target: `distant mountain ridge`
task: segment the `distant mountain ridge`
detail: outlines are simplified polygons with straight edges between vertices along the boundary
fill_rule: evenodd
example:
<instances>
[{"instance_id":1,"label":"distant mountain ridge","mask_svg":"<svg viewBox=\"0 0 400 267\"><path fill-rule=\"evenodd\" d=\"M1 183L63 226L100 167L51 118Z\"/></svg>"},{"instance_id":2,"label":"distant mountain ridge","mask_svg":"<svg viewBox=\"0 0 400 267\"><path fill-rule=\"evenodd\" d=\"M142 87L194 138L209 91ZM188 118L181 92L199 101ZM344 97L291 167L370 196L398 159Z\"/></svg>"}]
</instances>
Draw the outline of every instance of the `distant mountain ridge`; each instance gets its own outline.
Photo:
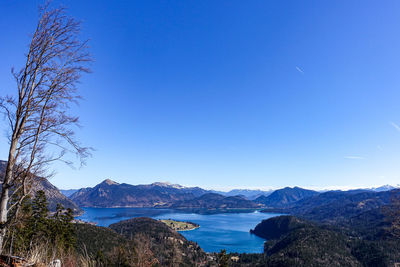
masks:
<instances>
[{"instance_id":1,"label":"distant mountain ridge","mask_svg":"<svg viewBox=\"0 0 400 267\"><path fill-rule=\"evenodd\" d=\"M270 192L268 191L245 189L235 189L228 192L222 192L211 190L206 190L199 187L187 187L177 184L173 184L166 182L157 182L145 185L132 185L124 183L121 184L109 179L107 179L93 187L83 188L78 190L68 197L80 207L100 207L104 208L119 207L148 207L188 209L232 209L236 208L240 209L245 208L252 209L265 207L277 209L281 208L290 207L294 204L321 194L321 192L305 189L298 187L287 187ZM359 189L346 192L375 192L371 189ZM375 190L383 190L390 187L382 187ZM254 194L258 194L256 198Z\"/></svg>"},{"instance_id":2,"label":"distant mountain ridge","mask_svg":"<svg viewBox=\"0 0 400 267\"><path fill-rule=\"evenodd\" d=\"M186 187L174 184L166 183L155 183L147 185L138 185L120 184L109 179L106 180L92 188L84 188L79 190L70 196L70 199L76 203L81 207L100 207L104 208L117 207L153 207L183 209L207 209L211 210L238 209L254 209L261 208L262 205L249 200L242 196L226 196L208 191L198 187Z\"/></svg>"},{"instance_id":3,"label":"distant mountain ridge","mask_svg":"<svg viewBox=\"0 0 400 267\"><path fill-rule=\"evenodd\" d=\"M253 201L257 203L263 204L268 207L281 207L289 205L303 199L305 199L319 194L319 192L298 187L289 188L291 187L285 187L285 188L277 190L267 196L260 196Z\"/></svg>"},{"instance_id":4,"label":"distant mountain ridge","mask_svg":"<svg viewBox=\"0 0 400 267\"><path fill-rule=\"evenodd\" d=\"M315 221L322 222L332 222L333 220L337 223L347 223L349 219L368 211L381 208L383 206L391 203L391 198L399 193L400 189L394 189L396 190L376 192L363 190L339 191L330 191L304 199L294 203L290 206L275 210L281 212L291 214ZM265 211L271 211L269 208Z\"/></svg>"},{"instance_id":5,"label":"distant mountain ridge","mask_svg":"<svg viewBox=\"0 0 400 267\"><path fill-rule=\"evenodd\" d=\"M234 196L241 195L245 197L249 200L253 200L261 196L267 196L271 194L275 190L268 190L250 189L233 189L227 192L215 192L226 196Z\"/></svg>"},{"instance_id":6,"label":"distant mountain ridge","mask_svg":"<svg viewBox=\"0 0 400 267\"><path fill-rule=\"evenodd\" d=\"M219 194L213 193L208 193L201 196L191 200L180 201L172 205L171 208L180 209L184 208L185 209L252 209L258 208L262 207L258 204L246 199L241 196L229 196L227 197Z\"/></svg>"},{"instance_id":7,"label":"distant mountain ridge","mask_svg":"<svg viewBox=\"0 0 400 267\"><path fill-rule=\"evenodd\" d=\"M388 185L378 186L380 187L375 187L367 189L368 190L374 191L376 192L389 191L395 189L400 188L400 185L398 184L394 186L392 185L386 184Z\"/></svg>"},{"instance_id":8,"label":"distant mountain ridge","mask_svg":"<svg viewBox=\"0 0 400 267\"><path fill-rule=\"evenodd\" d=\"M82 207L168 207L177 202L180 201L193 199L206 193L207 191L198 187L186 187L161 183L155 183L148 185L138 185L120 184L108 179L92 188L84 188L79 190L70 196L70 199Z\"/></svg>"}]
</instances>

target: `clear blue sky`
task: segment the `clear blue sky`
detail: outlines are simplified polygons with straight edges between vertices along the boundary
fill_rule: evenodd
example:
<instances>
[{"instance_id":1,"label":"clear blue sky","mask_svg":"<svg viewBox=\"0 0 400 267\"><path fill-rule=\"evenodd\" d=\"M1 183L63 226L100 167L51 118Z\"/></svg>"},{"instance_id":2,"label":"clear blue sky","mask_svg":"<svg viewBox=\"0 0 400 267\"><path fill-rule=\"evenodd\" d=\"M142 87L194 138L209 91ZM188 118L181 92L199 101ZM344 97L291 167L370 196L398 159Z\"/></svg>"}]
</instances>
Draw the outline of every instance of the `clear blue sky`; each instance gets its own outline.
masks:
<instances>
[{"instance_id":1,"label":"clear blue sky","mask_svg":"<svg viewBox=\"0 0 400 267\"><path fill-rule=\"evenodd\" d=\"M94 185L106 178L133 184L162 181L213 188L260 188L298 185L305 187L359 187L400 183L400 1L394 1L120 1L72 1L63 1L70 14L83 22L83 38L89 38L94 59L93 73L85 76L79 88L85 99L73 112L79 114L84 128L77 132L83 143L97 148L86 167L77 171L58 164L53 166L59 172L51 181L60 188L76 188ZM10 74L11 65L19 68L37 17L36 6L41 1L19 1L5 0L0 2L0 94L14 91L15 87ZM0 141L0 158L6 159L7 151L6 139L2 133Z\"/></svg>"}]
</instances>

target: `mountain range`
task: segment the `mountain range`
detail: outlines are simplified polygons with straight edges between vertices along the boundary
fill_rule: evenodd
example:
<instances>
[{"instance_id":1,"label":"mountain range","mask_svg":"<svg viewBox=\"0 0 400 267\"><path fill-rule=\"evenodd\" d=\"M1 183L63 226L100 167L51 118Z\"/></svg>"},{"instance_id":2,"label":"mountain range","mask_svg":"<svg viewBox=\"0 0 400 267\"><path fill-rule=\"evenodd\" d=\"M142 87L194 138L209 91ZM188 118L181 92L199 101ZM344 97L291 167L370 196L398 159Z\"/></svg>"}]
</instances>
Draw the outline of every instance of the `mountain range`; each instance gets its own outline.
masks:
<instances>
[{"instance_id":1,"label":"mountain range","mask_svg":"<svg viewBox=\"0 0 400 267\"><path fill-rule=\"evenodd\" d=\"M118 183L109 179L107 179L94 187L82 188L69 195L69 198L80 207L100 207L104 208L117 207L148 207L165 208L188 209L251 209L264 208L275 209L294 208L296 203L303 203L305 204L324 201L324 197L335 193L339 198L340 194L371 193L378 191L384 192L383 188L371 189L364 189L345 191L328 191L323 193L298 187L287 187L270 192L259 190L232 190L228 192L222 192L211 190L206 190L199 187L187 187L176 184L164 183L159 182L145 185L132 185L124 183ZM261 195L254 199L254 195ZM239 193L236 195L231 195L235 193ZM315 198L321 195L323 195L319 198Z\"/></svg>"},{"instance_id":2,"label":"mountain range","mask_svg":"<svg viewBox=\"0 0 400 267\"><path fill-rule=\"evenodd\" d=\"M261 208L265 206L272 207L281 207L293 202L316 195L318 192L295 187L296 188L286 188L279 190L267 195L265 191L261 191L250 192L250 190L246 191L246 196L255 196L251 193L263 194L254 200L249 200L244 194L231 195L233 192L242 193L246 190L232 191L228 194L216 193L217 191L207 190L197 187L186 187L174 184L164 183L155 183L147 185L138 185L120 184L109 179L104 180L104 181L92 188L82 188L68 197L80 207L149 207L185 209L252 209Z\"/></svg>"},{"instance_id":3,"label":"mountain range","mask_svg":"<svg viewBox=\"0 0 400 267\"><path fill-rule=\"evenodd\" d=\"M130 185L124 183L120 184L109 179L106 180L92 188L84 188L79 190L70 196L70 199L82 207L168 207L177 202L182 201L190 200L205 194L207 191L198 187L180 187L173 185L162 183L155 183L148 185Z\"/></svg>"},{"instance_id":4,"label":"mountain range","mask_svg":"<svg viewBox=\"0 0 400 267\"><path fill-rule=\"evenodd\" d=\"M45 191L49 204L50 210L54 210L58 202L66 208L72 208L77 214L82 212L81 207L148 207L205 210L263 209L271 211L307 216L318 216L312 214L318 214L323 217L325 213L333 213L344 208L350 211L361 209L373 208L388 201L385 192L396 187L388 185L374 188L343 191L328 191L323 193L298 187L287 187L273 191L241 189L235 189L228 192L223 192L203 189L199 187L187 187L176 184L158 182L153 184L139 185L121 184L108 179L93 187L60 191L46 179L40 179L38 183L33 190L33 195L39 190ZM0 175L5 172L6 161L0 161ZM357 198L364 199L363 203L355 205ZM352 207L349 203L353 203Z\"/></svg>"},{"instance_id":5,"label":"mountain range","mask_svg":"<svg viewBox=\"0 0 400 267\"><path fill-rule=\"evenodd\" d=\"M383 191L379 192L358 190L344 191L330 191L316 195L312 197L304 199L282 208L268 209L263 211L268 212L272 211L295 215L306 219L321 222L335 222L336 224L343 223L348 223L350 219L368 211L381 208L382 206L390 204L393 197L400 191L398 188L390 191Z\"/></svg>"}]
</instances>

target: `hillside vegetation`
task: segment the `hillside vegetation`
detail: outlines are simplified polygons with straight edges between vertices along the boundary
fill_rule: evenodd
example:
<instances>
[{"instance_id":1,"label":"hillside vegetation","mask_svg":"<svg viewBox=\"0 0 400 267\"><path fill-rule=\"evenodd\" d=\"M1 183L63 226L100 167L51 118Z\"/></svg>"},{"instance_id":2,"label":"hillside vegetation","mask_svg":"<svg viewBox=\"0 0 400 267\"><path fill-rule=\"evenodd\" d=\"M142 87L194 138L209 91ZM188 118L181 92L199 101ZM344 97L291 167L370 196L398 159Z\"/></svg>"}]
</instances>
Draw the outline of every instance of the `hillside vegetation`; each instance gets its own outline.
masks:
<instances>
[{"instance_id":1,"label":"hillside vegetation","mask_svg":"<svg viewBox=\"0 0 400 267\"><path fill-rule=\"evenodd\" d=\"M281 216L262 221L251 232L268 240L265 246L266 262L273 266L366 266L392 266L400 261L400 220L399 189L386 192L328 192L300 202L285 210L299 217L287 216ZM327 265L326 258L332 263Z\"/></svg>"},{"instance_id":2,"label":"hillside vegetation","mask_svg":"<svg viewBox=\"0 0 400 267\"><path fill-rule=\"evenodd\" d=\"M171 229L165 223L149 218L142 217L123 221L110 225L109 227L116 232L122 235L126 238L131 241L143 250L150 251L161 266L178 266L183 265L187 266L194 265L198 265L206 262L206 255L202 249L195 243L187 240L179 233Z\"/></svg>"}]
</instances>

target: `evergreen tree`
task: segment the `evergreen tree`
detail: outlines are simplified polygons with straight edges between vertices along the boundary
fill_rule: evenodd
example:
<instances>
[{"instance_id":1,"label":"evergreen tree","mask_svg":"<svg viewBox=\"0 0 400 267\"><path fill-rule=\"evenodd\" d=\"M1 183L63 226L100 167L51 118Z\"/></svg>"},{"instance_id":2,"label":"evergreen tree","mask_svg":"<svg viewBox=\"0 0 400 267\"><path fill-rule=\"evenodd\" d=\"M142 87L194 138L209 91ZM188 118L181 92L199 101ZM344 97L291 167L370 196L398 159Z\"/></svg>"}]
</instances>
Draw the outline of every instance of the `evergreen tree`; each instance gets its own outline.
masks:
<instances>
[{"instance_id":1,"label":"evergreen tree","mask_svg":"<svg viewBox=\"0 0 400 267\"><path fill-rule=\"evenodd\" d=\"M223 249L218 253L218 266L223 267L228 267L229 265L229 257L226 253L226 251L227 250Z\"/></svg>"},{"instance_id":2,"label":"evergreen tree","mask_svg":"<svg viewBox=\"0 0 400 267\"><path fill-rule=\"evenodd\" d=\"M73 228L71 221L72 222L74 218L72 209L68 208L66 211L61 204L57 204L56 211L52 219L51 224L52 232L51 238L53 243L58 247L62 249L70 249L74 247L76 242L74 226Z\"/></svg>"},{"instance_id":3,"label":"evergreen tree","mask_svg":"<svg viewBox=\"0 0 400 267\"><path fill-rule=\"evenodd\" d=\"M8 233L6 247L11 254L20 255L26 255L26 253L37 245L42 246L48 246L48 256L69 252L74 249L76 242L76 234L72 222L74 218L72 209L66 209L60 204L57 205L55 213L49 218L48 202L44 191L38 191L34 199L26 198L23 203L17 217L14 217L13 224Z\"/></svg>"},{"instance_id":4,"label":"evergreen tree","mask_svg":"<svg viewBox=\"0 0 400 267\"><path fill-rule=\"evenodd\" d=\"M9 243L7 247L10 254L24 252L22 251L27 251L31 241L33 232L30 222L32 219L32 201L30 197L28 197L23 200L20 211L17 217L15 217L9 231L8 236Z\"/></svg>"},{"instance_id":5,"label":"evergreen tree","mask_svg":"<svg viewBox=\"0 0 400 267\"><path fill-rule=\"evenodd\" d=\"M33 232L32 240L38 242L45 241L48 237L50 233L49 229L48 212L49 212L48 207L48 203L44 191L40 190L36 194L35 198L33 199L32 206L32 219L30 223L30 227L32 228L32 234Z\"/></svg>"}]
</instances>

